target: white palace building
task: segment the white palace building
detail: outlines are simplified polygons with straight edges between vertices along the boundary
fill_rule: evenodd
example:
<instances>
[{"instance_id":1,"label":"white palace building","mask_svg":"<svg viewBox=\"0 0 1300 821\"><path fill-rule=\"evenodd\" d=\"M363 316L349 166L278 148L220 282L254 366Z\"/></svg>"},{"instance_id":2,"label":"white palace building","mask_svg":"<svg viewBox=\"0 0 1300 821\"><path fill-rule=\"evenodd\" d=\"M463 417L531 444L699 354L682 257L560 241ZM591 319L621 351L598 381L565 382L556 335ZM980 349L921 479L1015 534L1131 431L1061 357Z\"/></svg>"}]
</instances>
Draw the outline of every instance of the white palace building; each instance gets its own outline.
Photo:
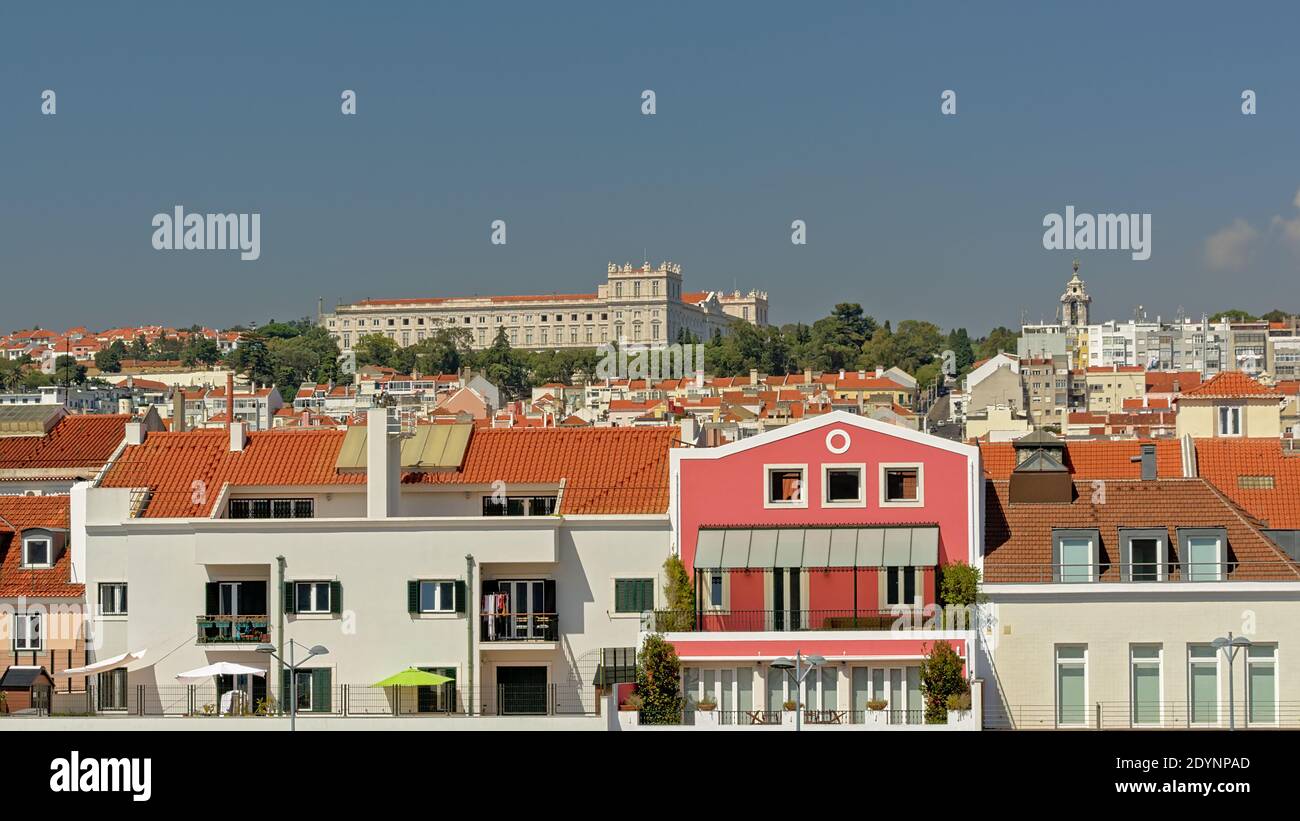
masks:
<instances>
[{"instance_id":1,"label":"white palace building","mask_svg":"<svg viewBox=\"0 0 1300 821\"><path fill-rule=\"evenodd\" d=\"M640 266L608 264L607 281L598 285L595 293L386 299L367 299L337 306L334 312L321 314L320 321L345 351L350 350L360 337L375 334L385 335L403 347L418 343L440 328L460 327L470 331L470 344L477 349L489 347L502 327L512 347L535 349L593 347L620 339L649 344L675 342L682 329L704 340L736 319L762 326L768 324L768 301L766 291L684 292L681 265L663 261L655 268L647 261Z\"/></svg>"}]
</instances>

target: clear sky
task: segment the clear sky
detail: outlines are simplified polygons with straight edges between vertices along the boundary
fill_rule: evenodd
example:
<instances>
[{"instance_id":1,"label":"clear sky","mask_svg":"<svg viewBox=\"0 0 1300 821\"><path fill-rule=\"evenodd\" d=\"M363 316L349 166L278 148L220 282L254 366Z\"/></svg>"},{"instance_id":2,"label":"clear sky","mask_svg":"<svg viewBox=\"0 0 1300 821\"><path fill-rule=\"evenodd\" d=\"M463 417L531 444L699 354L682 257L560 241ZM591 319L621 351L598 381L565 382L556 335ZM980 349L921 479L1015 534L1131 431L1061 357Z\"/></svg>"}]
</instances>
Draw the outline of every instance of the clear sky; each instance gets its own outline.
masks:
<instances>
[{"instance_id":1,"label":"clear sky","mask_svg":"<svg viewBox=\"0 0 1300 821\"><path fill-rule=\"evenodd\" d=\"M774 322L816 319L838 301L856 301L879 319L923 318L976 331L1051 316L1075 255L1081 257L1096 317L1126 319L1142 303L1152 316L1227 308L1300 310L1300 47L1297 3L620 3L606 2L383 3L7 3L0 7L0 329L153 323L222 325L314 314L317 299L591 291L609 262L671 259L683 265L687 289L754 287L769 290ZM241 262L237 253L153 250L151 218L178 205L194 211L261 213L261 259ZM1044 250L1044 214L1078 211L1152 213L1152 258L1140 263L1122 251ZM340 114L342 89L358 92L358 115ZM1257 92L1258 115L1241 115L1242 89ZM808 223L808 245L789 242L793 219ZM507 245L489 243L493 219L507 221ZM957 92L957 115L939 113L944 89ZM658 95L655 116L640 114L644 88ZM57 114L40 114L44 89L57 92Z\"/></svg>"}]
</instances>

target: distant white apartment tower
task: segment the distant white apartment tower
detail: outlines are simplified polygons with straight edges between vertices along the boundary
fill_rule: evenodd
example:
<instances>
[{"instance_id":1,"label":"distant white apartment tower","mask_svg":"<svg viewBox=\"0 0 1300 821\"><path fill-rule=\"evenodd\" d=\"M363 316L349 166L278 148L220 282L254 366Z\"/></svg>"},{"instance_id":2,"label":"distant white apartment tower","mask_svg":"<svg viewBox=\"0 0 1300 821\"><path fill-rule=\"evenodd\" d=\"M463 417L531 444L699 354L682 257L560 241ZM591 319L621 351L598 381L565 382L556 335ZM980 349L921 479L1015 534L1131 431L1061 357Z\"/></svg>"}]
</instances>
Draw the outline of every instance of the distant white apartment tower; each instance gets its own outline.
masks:
<instances>
[{"instance_id":1,"label":"distant white apartment tower","mask_svg":"<svg viewBox=\"0 0 1300 821\"><path fill-rule=\"evenodd\" d=\"M683 330L705 341L716 329L725 333L730 322L739 319L760 326L768 324L768 294L762 291L684 291L681 265L664 261L655 268L648 261L640 265L608 263L606 280L592 293L385 299L367 299L337 306L333 313L322 313L319 322L345 350L350 350L362 336L380 334L403 346L414 345L443 328L462 328L469 332L469 344L478 350L490 346L502 330L512 347L528 349L589 348L621 339L640 344L671 344Z\"/></svg>"}]
</instances>

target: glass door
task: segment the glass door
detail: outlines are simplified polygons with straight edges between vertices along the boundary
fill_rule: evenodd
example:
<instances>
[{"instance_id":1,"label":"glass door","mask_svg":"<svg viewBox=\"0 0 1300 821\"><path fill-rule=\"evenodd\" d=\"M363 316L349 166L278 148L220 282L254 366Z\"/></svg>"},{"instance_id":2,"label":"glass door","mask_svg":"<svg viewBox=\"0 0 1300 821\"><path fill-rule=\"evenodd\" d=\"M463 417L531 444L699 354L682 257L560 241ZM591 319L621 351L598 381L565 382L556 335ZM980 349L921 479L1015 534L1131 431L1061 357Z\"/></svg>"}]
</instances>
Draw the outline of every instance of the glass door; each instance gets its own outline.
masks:
<instances>
[{"instance_id":1,"label":"glass door","mask_svg":"<svg viewBox=\"0 0 1300 821\"><path fill-rule=\"evenodd\" d=\"M544 611L544 583L540 580L513 580L501 582L501 590L508 594L510 614L507 634L514 639L542 638L542 632L536 616Z\"/></svg>"},{"instance_id":2,"label":"glass door","mask_svg":"<svg viewBox=\"0 0 1300 821\"><path fill-rule=\"evenodd\" d=\"M219 620L218 630L222 638L226 640L233 640L236 632L235 628L236 616L240 615L239 602L239 583L231 582L223 582L218 585L219 594L218 605L218 615L224 617Z\"/></svg>"}]
</instances>

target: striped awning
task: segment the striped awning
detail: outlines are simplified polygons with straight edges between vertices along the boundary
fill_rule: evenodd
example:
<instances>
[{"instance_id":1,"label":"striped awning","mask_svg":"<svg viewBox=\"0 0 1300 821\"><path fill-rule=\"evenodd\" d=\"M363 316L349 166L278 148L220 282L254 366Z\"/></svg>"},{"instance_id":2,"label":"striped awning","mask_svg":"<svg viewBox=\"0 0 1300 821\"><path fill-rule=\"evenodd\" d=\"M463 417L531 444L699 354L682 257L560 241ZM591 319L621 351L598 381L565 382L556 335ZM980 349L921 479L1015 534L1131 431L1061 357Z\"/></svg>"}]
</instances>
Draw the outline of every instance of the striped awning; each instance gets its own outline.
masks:
<instances>
[{"instance_id":1,"label":"striped awning","mask_svg":"<svg viewBox=\"0 0 1300 821\"><path fill-rule=\"evenodd\" d=\"M698 533L694 566L699 569L733 569L859 567L903 566L928 567L938 564L938 527L933 525L907 526L789 528L701 528Z\"/></svg>"}]
</instances>

